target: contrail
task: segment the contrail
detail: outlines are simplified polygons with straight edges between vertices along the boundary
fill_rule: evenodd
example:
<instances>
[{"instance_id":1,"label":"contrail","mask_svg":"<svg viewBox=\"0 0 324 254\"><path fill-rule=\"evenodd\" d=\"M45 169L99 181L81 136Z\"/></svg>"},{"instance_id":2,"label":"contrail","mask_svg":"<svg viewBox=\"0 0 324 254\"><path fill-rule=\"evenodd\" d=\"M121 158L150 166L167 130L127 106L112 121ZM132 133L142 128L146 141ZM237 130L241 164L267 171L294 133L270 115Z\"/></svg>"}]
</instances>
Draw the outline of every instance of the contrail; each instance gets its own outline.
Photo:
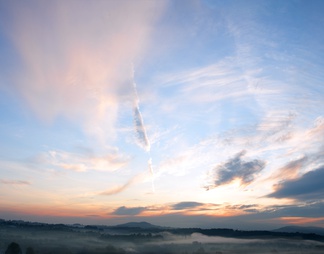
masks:
<instances>
[{"instance_id":1,"label":"contrail","mask_svg":"<svg viewBox=\"0 0 324 254\"><path fill-rule=\"evenodd\" d=\"M144 123L139 107L139 99L135 82L134 81L134 68L133 70L132 77L132 81L135 98L134 103L134 119L135 131L137 135L138 143L145 151L149 153L149 155L148 166L151 177L152 184L152 188L153 192L155 192L154 181L154 170L153 172L151 153L150 154L151 149L149 139L148 139Z\"/></svg>"},{"instance_id":2,"label":"contrail","mask_svg":"<svg viewBox=\"0 0 324 254\"><path fill-rule=\"evenodd\" d=\"M145 151L149 152L150 150L150 143L147 137L146 130L144 126L143 120L142 116L140 112L138 103L137 102L134 106L134 121L135 129L137 136L139 144ZM134 87L135 89L135 84Z\"/></svg>"},{"instance_id":3,"label":"contrail","mask_svg":"<svg viewBox=\"0 0 324 254\"><path fill-rule=\"evenodd\" d=\"M148 165L151 177L152 187L152 191L155 192L154 177L154 173L152 165L152 160L150 156L150 159L148 161Z\"/></svg>"}]
</instances>

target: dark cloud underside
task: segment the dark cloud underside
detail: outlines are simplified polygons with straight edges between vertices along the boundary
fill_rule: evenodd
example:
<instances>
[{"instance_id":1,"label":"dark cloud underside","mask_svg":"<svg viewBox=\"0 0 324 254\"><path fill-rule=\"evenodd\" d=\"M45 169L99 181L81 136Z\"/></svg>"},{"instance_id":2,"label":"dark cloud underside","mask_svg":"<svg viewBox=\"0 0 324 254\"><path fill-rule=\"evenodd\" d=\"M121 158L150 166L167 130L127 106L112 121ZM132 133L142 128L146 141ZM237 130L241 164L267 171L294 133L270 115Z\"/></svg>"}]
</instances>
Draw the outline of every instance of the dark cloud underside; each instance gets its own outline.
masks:
<instances>
[{"instance_id":1,"label":"dark cloud underside","mask_svg":"<svg viewBox=\"0 0 324 254\"><path fill-rule=\"evenodd\" d=\"M193 208L198 207L203 205L203 203L195 202L180 202L178 203L173 205L172 208L175 210L180 210L189 208Z\"/></svg>"},{"instance_id":2,"label":"dark cloud underside","mask_svg":"<svg viewBox=\"0 0 324 254\"><path fill-rule=\"evenodd\" d=\"M124 206L122 206L118 208L112 213L115 215L137 215L139 214L147 208L141 207L136 207L128 208Z\"/></svg>"},{"instance_id":3,"label":"dark cloud underside","mask_svg":"<svg viewBox=\"0 0 324 254\"><path fill-rule=\"evenodd\" d=\"M305 201L319 200L324 199L324 165L316 170L308 172L299 178L281 183L276 191L268 195L268 197L281 198L288 198Z\"/></svg>"},{"instance_id":4,"label":"dark cloud underside","mask_svg":"<svg viewBox=\"0 0 324 254\"><path fill-rule=\"evenodd\" d=\"M219 165L213 170L215 179L212 184L206 187L206 189L214 188L221 185L227 184L231 182L236 179L240 180L242 185L247 185L251 183L255 178L256 174L263 170L265 166L265 162L261 160L256 159L251 161L245 161L241 159L245 155L246 151L242 151L236 155L223 164Z\"/></svg>"}]
</instances>

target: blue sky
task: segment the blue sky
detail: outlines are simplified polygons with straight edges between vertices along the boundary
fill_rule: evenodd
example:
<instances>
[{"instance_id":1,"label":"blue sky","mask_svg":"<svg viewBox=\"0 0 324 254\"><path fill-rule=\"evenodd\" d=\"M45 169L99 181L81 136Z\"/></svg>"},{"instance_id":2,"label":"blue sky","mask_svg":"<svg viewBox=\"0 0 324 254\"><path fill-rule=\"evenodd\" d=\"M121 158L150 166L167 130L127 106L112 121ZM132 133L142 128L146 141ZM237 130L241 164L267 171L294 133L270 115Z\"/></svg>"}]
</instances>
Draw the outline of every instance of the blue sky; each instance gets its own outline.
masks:
<instances>
[{"instance_id":1,"label":"blue sky","mask_svg":"<svg viewBox=\"0 0 324 254\"><path fill-rule=\"evenodd\" d=\"M0 200L1 217L8 219L25 219L52 222L115 224L128 221L143 221L170 226L184 226L252 228L270 228L284 224L317 225L324 226L323 203L324 186L319 179L323 178L324 96L323 1L91 1L0 1Z\"/></svg>"}]
</instances>

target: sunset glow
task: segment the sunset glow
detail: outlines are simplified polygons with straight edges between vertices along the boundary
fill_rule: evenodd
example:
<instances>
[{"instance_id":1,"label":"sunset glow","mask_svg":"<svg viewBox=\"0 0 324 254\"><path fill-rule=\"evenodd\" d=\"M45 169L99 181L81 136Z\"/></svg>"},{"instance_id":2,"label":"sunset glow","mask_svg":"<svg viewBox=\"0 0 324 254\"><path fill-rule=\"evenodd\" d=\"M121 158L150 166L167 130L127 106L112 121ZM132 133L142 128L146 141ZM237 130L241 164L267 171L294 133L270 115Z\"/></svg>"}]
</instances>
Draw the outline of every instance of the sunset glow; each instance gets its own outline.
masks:
<instances>
[{"instance_id":1,"label":"sunset glow","mask_svg":"<svg viewBox=\"0 0 324 254\"><path fill-rule=\"evenodd\" d=\"M288 224L311 225L324 225L324 64L324 1L317 0L307 1L228 1L206 0L170 1L109 1L70 0L66 1L15 0L0 2L0 219L22 219L31 221L113 225L131 221L147 221L156 225L173 226L225 227L269 229Z\"/></svg>"}]
</instances>

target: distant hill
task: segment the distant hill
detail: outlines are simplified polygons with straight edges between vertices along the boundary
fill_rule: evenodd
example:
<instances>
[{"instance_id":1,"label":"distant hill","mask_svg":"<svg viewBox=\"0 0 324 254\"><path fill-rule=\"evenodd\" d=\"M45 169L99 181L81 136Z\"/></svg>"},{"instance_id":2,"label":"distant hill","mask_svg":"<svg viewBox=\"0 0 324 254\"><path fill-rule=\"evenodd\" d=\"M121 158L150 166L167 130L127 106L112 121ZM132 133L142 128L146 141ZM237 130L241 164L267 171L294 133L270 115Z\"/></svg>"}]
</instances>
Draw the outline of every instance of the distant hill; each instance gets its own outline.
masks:
<instances>
[{"instance_id":1,"label":"distant hill","mask_svg":"<svg viewBox=\"0 0 324 254\"><path fill-rule=\"evenodd\" d=\"M201 234L207 236L214 236L245 239L274 239L278 238L306 240L310 240L324 242L324 228L314 227L303 227L289 226L270 231L262 230L246 231L222 228L212 228L208 229L196 228L179 228L163 227L144 222L131 222L114 226L94 225L78 225L52 224L14 220L4 221L6 220L0 220L0 239L2 240L6 235L10 231L14 236L23 231L30 232L37 232L40 234L54 234L58 235L73 232L77 235L83 235L90 232L93 236L97 234L100 238L104 238L111 241L122 240L133 242L133 241L144 240L164 239L165 231L175 236L191 236L195 233Z\"/></svg>"},{"instance_id":2,"label":"distant hill","mask_svg":"<svg viewBox=\"0 0 324 254\"><path fill-rule=\"evenodd\" d=\"M298 232L301 233L305 233L307 234L312 233L324 236L324 228L318 227L311 227L293 226L286 226L281 228L273 230L273 232L281 232L294 233Z\"/></svg>"},{"instance_id":3,"label":"distant hill","mask_svg":"<svg viewBox=\"0 0 324 254\"><path fill-rule=\"evenodd\" d=\"M160 226L154 225L147 222L128 222L128 223L116 225L115 227L121 227L138 228L144 229L157 228L161 228Z\"/></svg>"}]
</instances>

